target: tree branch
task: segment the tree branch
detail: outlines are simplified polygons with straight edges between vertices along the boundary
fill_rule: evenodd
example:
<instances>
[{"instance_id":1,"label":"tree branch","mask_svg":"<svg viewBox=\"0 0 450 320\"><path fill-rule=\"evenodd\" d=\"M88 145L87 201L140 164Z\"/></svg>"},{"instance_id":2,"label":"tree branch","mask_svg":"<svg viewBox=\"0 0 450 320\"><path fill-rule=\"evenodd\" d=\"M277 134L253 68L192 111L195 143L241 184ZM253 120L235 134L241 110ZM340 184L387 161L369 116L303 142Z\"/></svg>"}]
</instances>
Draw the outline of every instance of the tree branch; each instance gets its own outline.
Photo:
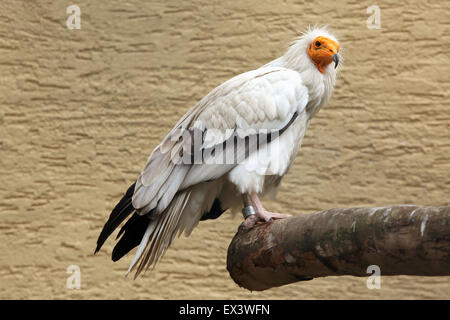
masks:
<instances>
[{"instance_id":1,"label":"tree branch","mask_svg":"<svg viewBox=\"0 0 450 320\"><path fill-rule=\"evenodd\" d=\"M376 265L380 267L381 275L400 275L441 276L450 275L450 206L438 207L396 206L395 207L335 209L292 217L258 225L252 229L246 230L241 226L228 247L227 268L233 280L242 287L259 291L299 281L309 280L318 277L345 275L368 277L367 266Z\"/></svg>"}]
</instances>

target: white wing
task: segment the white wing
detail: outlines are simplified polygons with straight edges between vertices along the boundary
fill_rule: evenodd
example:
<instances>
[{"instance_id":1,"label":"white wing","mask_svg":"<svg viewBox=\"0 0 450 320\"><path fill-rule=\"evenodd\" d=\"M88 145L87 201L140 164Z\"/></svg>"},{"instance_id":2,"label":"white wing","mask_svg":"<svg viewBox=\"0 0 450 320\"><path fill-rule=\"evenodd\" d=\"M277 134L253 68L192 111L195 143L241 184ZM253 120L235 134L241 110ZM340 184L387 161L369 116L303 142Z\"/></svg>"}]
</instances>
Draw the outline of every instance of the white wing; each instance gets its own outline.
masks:
<instances>
[{"instance_id":1,"label":"white wing","mask_svg":"<svg viewBox=\"0 0 450 320\"><path fill-rule=\"evenodd\" d=\"M213 90L187 113L183 117L150 156L148 162L137 181L133 199L133 205L140 214L145 214L152 210L156 213L161 213L167 208L177 192L202 182L218 179L235 167L237 163L223 164L209 164L205 163L191 164L173 160L175 154L181 157L192 154L192 139L185 139L186 131L192 135L196 132L201 132L203 138L200 152L204 152L222 146L223 153L227 154L233 151L223 143L236 131L250 129L281 130L290 124L296 115L303 112L308 102L308 90L302 83L301 75L293 70L276 67L266 67L241 74L225 82ZM241 155L245 150L237 150Z\"/></svg>"}]
</instances>

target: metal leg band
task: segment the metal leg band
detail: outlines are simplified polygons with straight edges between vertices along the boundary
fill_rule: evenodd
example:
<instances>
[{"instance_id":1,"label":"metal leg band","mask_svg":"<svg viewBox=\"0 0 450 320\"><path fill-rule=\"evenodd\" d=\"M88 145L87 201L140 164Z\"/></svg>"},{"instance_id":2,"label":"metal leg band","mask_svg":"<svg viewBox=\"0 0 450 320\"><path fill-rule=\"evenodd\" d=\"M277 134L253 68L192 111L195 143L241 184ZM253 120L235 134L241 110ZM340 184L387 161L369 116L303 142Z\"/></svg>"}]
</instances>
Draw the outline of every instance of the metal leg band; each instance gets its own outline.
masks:
<instances>
[{"instance_id":1,"label":"metal leg band","mask_svg":"<svg viewBox=\"0 0 450 320\"><path fill-rule=\"evenodd\" d=\"M256 212L253 206L247 206L242 209L242 213L245 220L249 216L257 214L256 213Z\"/></svg>"}]
</instances>

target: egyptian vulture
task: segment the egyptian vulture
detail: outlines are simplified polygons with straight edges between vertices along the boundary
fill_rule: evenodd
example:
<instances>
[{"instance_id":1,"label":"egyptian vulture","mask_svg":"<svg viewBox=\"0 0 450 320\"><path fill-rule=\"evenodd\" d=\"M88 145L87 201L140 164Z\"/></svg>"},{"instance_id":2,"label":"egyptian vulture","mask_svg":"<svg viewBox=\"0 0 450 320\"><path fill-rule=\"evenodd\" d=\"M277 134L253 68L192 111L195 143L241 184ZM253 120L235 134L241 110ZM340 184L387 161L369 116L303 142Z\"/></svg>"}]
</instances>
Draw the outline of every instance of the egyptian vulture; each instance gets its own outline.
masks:
<instances>
[{"instance_id":1,"label":"egyptian vulture","mask_svg":"<svg viewBox=\"0 0 450 320\"><path fill-rule=\"evenodd\" d=\"M297 38L289 47L284 55L255 70L239 74L215 88L186 113L151 154L142 172L113 210L98 238L96 252L100 250L105 241L120 224L131 215L117 235L120 239L113 249L112 258L115 262L138 245L137 252L127 272L137 267L136 276L143 270L155 264L166 251L176 235L189 235L201 220L216 219L226 210L236 211L241 209L245 219L243 226L250 229L257 223L263 223L273 219L280 219L289 216L265 210L259 198L276 194L282 178L288 171L299 149L306 130L312 118L329 100L335 84L340 48L337 39L324 28L312 28Z\"/></svg>"}]
</instances>

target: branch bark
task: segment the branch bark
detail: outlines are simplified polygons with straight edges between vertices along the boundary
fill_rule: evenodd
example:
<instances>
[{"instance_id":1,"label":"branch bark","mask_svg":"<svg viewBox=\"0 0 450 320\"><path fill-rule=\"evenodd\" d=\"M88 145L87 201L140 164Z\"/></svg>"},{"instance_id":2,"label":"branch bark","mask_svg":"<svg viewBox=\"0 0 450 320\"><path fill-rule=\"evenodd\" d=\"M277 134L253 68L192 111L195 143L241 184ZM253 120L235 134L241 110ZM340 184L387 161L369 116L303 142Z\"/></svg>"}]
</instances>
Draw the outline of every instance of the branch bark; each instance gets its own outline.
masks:
<instances>
[{"instance_id":1,"label":"branch bark","mask_svg":"<svg viewBox=\"0 0 450 320\"><path fill-rule=\"evenodd\" d=\"M395 207L335 209L309 214L302 214L289 218L258 225L252 229L246 230L241 226L228 247L227 268L232 278L239 286L252 290L260 291L294 282L308 280L318 277L345 275L368 277L367 266L378 265L383 275L450 276L450 206L439 207L393 206Z\"/></svg>"}]
</instances>

